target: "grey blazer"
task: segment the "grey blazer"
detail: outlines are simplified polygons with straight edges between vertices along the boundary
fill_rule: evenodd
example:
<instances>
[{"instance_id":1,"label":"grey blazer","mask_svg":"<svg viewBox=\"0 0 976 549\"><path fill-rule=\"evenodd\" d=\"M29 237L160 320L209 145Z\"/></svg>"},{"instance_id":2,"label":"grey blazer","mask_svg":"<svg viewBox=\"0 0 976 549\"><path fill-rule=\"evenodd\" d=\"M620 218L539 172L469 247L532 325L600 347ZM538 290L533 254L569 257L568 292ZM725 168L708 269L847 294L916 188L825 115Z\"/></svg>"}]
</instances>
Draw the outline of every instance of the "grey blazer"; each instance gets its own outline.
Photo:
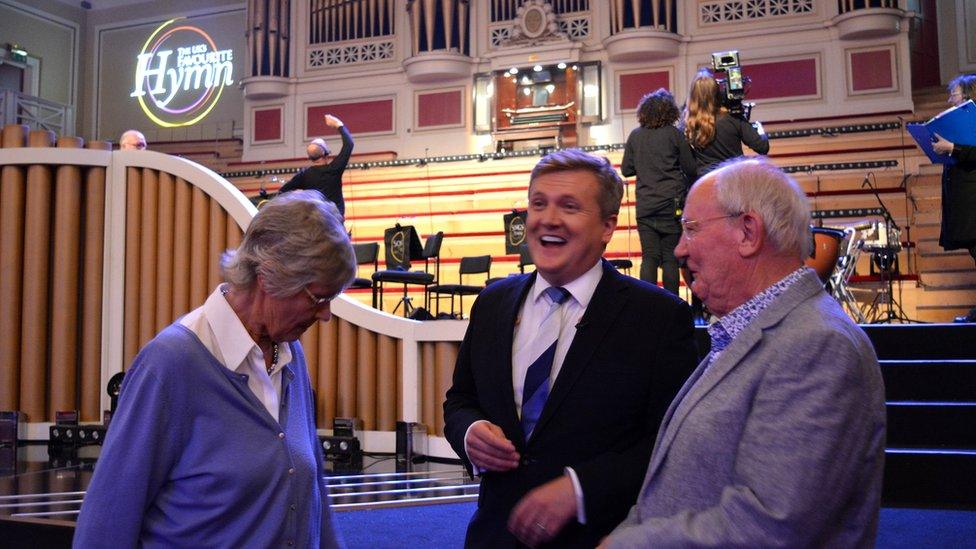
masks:
<instances>
[{"instance_id":1,"label":"grey blazer","mask_svg":"<svg viewBox=\"0 0 976 549\"><path fill-rule=\"evenodd\" d=\"M825 292L811 270L751 322L707 369L702 361L665 413L638 501L608 540L610 547L872 547L875 541L882 485L885 433L884 389L876 355L867 337Z\"/></svg>"}]
</instances>

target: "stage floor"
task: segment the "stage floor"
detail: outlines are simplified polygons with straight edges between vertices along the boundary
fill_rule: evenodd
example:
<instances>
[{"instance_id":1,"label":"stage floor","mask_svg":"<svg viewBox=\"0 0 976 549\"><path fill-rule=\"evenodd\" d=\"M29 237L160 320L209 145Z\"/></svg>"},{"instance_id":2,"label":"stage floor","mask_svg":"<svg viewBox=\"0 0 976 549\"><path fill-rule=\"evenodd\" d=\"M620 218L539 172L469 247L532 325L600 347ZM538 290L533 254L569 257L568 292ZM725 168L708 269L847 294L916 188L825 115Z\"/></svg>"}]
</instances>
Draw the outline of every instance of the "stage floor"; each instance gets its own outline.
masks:
<instances>
[{"instance_id":1,"label":"stage floor","mask_svg":"<svg viewBox=\"0 0 976 549\"><path fill-rule=\"evenodd\" d=\"M50 456L47 443L29 443L13 448L0 448L0 517L8 519L45 520L72 522L76 520L96 463L100 446L84 446ZM399 464L393 455L370 454L364 457L362 470L332 472L333 464L327 463L332 508L336 511L477 501L479 481L470 479L460 465L427 462Z\"/></svg>"}]
</instances>

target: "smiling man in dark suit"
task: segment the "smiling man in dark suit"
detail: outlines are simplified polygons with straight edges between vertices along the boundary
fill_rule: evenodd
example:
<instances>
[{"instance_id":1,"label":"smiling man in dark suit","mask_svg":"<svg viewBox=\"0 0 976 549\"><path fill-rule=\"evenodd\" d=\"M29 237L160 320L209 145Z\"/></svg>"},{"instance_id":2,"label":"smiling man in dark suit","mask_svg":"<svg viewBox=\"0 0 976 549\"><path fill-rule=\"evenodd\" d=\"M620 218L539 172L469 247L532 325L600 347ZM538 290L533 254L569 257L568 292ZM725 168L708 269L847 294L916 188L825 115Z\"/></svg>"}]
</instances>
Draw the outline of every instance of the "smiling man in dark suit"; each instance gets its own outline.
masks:
<instances>
[{"instance_id":1,"label":"smiling man in dark suit","mask_svg":"<svg viewBox=\"0 0 976 549\"><path fill-rule=\"evenodd\" d=\"M446 435L455 450L482 479L478 508L468 527L467 547L513 547L518 544L592 547L622 519L635 500L661 417L696 362L691 315L686 304L660 288L618 273L601 257L616 227L624 183L607 160L575 150L563 150L544 157L531 173L528 196L527 242L538 272L509 278L487 287L474 305L445 404Z\"/></svg>"}]
</instances>

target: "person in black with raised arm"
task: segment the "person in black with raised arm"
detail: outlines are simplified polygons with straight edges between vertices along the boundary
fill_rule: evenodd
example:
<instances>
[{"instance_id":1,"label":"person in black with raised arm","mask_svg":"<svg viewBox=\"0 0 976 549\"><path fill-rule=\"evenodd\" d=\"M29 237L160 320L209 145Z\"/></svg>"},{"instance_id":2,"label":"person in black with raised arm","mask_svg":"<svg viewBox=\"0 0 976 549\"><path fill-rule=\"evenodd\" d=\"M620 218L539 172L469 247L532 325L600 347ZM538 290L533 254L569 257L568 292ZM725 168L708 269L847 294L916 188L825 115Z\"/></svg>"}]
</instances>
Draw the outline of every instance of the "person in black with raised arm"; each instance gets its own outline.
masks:
<instances>
[{"instance_id":1,"label":"person in black with raised arm","mask_svg":"<svg viewBox=\"0 0 976 549\"><path fill-rule=\"evenodd\" d=\"M330 161L331 150L322 138L317 138L310 142L306 149L308 157L312 165L300 171L280 189L280 193L301 189L317 190L323 194L325 198L336 205L340 213L344 216L345 212L342 184L342 177L351 155L354 145L352 137L348 130L340 119L330 114L324 114L324 121L327 126L338 130L342 139L342 147L339 153Z\"/></svg>"}]
</instances>

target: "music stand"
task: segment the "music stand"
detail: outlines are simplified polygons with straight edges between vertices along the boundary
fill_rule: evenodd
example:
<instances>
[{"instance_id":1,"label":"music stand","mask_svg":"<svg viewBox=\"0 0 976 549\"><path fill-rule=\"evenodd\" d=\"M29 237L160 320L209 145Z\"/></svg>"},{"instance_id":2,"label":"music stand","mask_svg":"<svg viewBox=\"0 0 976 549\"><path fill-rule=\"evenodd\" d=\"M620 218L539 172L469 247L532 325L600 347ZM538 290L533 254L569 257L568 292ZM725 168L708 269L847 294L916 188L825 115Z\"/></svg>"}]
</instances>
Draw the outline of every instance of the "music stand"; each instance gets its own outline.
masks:
<instances>
[{"instance_id":1,"label":"music stand","mask_svg":"<svg viewBox=\"0 0 976 549\"><path fill-rule=\"evenodd\" d=\"M526 229L527 211L523 210L514 209L503 216L505 237L505 254L519 254L522 246L526 244Z\"/></svg>"},{"instance_id":2,"label":"music stand","mask_svg":"<svg viewBox=\"0 0 976 549\"><path fill-rule=\"evenodd\" d=\"M411 259L422 257L423 253L423 248L416 231L412 225L402 226L398 223L393 227L384 230L385 262L386 270L402 270L406 271L410 269Z\"/></svg>"},{"instance_id":3,"label":"music stand","mask_svg":"<svg viewBox=\"0 0 976 549\"><path fill-rule=\"evenodd\" d=\"M415 310L408 294L408 285L415 284L427 287L435 282L434 276L424 271L410 271L411 259L424 257L424 250L413 226L402 226L397 223L394 227L388 228L384 232L386 270L374 272L372 276L373 286L372 299L373 307L382 310L384 283L395 283L403 285L403 294L393 311L394 315L402 304L404 316L409 316Z\"/></svg>"}]
</instances>

